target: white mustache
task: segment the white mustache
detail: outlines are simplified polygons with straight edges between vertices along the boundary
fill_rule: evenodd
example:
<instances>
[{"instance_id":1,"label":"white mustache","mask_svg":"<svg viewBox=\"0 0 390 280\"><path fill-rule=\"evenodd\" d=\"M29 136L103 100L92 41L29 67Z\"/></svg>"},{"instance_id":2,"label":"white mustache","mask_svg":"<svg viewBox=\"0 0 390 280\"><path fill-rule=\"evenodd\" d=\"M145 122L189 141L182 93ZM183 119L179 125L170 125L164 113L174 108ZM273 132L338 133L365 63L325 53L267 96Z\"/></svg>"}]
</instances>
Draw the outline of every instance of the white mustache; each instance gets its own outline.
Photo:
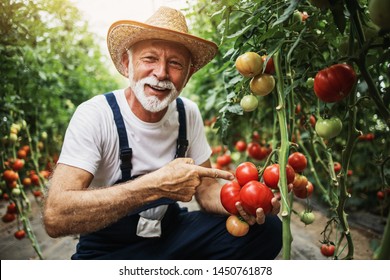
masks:
<instances>
[{"instance_id":1,"label":"white mustache","mask_svg":"<svg viewBox=\"0 0 390 280\"><path fill-rule=\"evenodd\" d=\"M167 80L159 81L156 77L152 76L150 76L140 80L138 83L140 83L144 85L146 84L150 86L154 87L160 90L166 90L166 89L170 90L175 89L175 87L173 83L171 81Z\"/></svg>"}]
</instances>

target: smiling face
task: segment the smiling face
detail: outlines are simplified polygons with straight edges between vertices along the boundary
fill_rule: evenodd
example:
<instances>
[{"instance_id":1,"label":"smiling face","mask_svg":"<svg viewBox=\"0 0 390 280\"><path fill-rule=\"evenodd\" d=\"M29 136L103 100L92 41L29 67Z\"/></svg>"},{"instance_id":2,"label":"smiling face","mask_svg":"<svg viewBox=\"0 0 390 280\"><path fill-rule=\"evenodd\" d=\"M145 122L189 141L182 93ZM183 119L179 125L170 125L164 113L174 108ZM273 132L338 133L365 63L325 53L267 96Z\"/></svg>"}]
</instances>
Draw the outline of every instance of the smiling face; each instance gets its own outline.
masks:
<instances>
[{"instance_id":1,"label":"smiling face","mask_svg":"<svg viewBox=\"0 0 390 280\"><path fill-rule=\"evenodd\" d=\"M161 112L165 113L165 110L168 106L181 92L192 73L190 54L188 50L182 45L171 42L159 40L142 41L134 45L129 52L128 56L125 56L123 62L127 64L127 74L130 81L130 88L136 98L136 103L142 104L143 109L151 113L157 113Z\"/></svg>"}]
</instances>

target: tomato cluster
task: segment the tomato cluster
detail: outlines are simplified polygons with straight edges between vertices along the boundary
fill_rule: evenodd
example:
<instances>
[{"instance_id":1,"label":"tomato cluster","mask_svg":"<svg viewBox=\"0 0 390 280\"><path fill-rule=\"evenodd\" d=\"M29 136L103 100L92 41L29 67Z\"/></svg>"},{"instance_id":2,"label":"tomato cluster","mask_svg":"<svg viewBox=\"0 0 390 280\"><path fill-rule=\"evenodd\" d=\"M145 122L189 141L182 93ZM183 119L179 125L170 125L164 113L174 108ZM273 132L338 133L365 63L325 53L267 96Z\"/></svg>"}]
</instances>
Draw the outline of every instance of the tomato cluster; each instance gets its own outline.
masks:
<instances>
[{"instance_id":1,"label":"tomato cluster","mask_svg":"<svg viewBox=\"0 0 390 280\"><path fill-rule=\"evenodd\" d=\"M221 202L226 211L227 211L234 216L240 215L236 207L237 202L240 202L245 211L253 215L256 215L256 209L262 208L265 214L269 214L272 210L272 206L271 201L274 196L273 191L264 184L259 181L259 176L257 166L250 162L242 162L236 169L236 180L225 183L221 188L220 195ZM230 220L228 230L231 233L234 229ZM243 221L239 222L235 219L237 227L238 225L242 226Z\"/></svg>"},{"instance_id":2,"label":"tomato cluster","mask_svg":"<svg viewBox=\"0 0 390 280\"><path fill-rule=\"evenodd\" d=\"M0 193L2 201L7 203L7 209L2 218L3 223L9 223L17 221L17 230L14 234L15 239L23 239L29 231L29 237L33 236L32 231L28 226L27 217L29 209L28 192L30 192L37 202L41 203L43 195L43 185L50 175L52 162L48 161L42 162L41 154L45 144L41 141L37 142L35 146L37 150L34 150L34 158L31 149L31 143L28 136L23 134L27 128L27 124L23 121L19 123L13 123L10 127L10 131L8 135L2 138L2 142L4 149L2 152L5 156L2 160L0 172ZM39 163L45 166L39 171Z\"/></svg>"},{"instance_id":3,"label":"tomato cluster","mask_svg":"<svg viewBox=\"0 0 390 280\"><path fill-rule=\"evenodd\" d=\"M242 54L236 59L235 66L239 73L243 76L251 79L249 83L249 87L252 94L244 96L240 101L240 105L245 112L250 112L255 110L258 106L259 101L256 96L265 96L271 93L275 87L275 80L273 76L275 72L275 68L272 57L267 57L267 55L260 56L257 52L247 52Z\"/></svg>"}]
</instances>

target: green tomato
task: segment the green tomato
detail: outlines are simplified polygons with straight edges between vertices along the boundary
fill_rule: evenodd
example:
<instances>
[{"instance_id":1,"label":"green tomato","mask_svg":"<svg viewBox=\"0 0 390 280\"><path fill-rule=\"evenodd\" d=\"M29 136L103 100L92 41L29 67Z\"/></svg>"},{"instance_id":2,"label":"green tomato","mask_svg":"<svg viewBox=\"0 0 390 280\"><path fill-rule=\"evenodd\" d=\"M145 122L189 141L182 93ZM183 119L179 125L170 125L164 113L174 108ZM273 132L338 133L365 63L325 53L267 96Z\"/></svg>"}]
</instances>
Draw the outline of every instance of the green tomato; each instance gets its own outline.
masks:
<instances>
[{"instance_id":1,"label":"green tomato","mask_svg":"<svg viewBox=\"0 0 390 280\"><path fill-rule=\"evenodd\" d=\"M19 187L15 187L17 188L12 189L12 194L15 196L19 196L21 193L21 189Z\"/></svg>"},{"instance_id":2,"label":"green tomato","mask_svg":"<svg viewBox=\"0 0 390 280\"><path fill-rule=\"evenodd\" d=\"M332 117L329 119L320 119L316 122L315 129L318 135L323 138L326 139L330 139L335 137L339 135L342 129L342 124L341 120L337 117Z\"/></svg>"},{"instance_id":3,"label":"green tomato","mask_svg":"<svg viewBox=\"0 0 390 280\"><path fill-rule=\"evenodd\" d=\"M306 225L311 224L314 222L315 218L315 216L313 212L309 212L303 211L298 215L300 216L300 220Z\"/></svg>"},{"instance_id":4,"label":"green tomato","mask_svg":"<svg viewBox=\"0 0 390 280\"><path fill-rule=\"evenodd\" d=\"M247 95L242 98L240 102L240 106L242 107L245 112L250 112L255 110L258 106L258 100L255 96L251 94L252 95Z\"/></svg>"},{"instance_id":5,"label":"green tomato","mask_svg":"<svg viewBox=\"0 0 390 280\"><path fill-rule=\"evenodd\" d=\"M306 82L306 86L309 88L313 88L314 84L314 78L313 77L309 77Z\"/></svg>"}]
</instances>

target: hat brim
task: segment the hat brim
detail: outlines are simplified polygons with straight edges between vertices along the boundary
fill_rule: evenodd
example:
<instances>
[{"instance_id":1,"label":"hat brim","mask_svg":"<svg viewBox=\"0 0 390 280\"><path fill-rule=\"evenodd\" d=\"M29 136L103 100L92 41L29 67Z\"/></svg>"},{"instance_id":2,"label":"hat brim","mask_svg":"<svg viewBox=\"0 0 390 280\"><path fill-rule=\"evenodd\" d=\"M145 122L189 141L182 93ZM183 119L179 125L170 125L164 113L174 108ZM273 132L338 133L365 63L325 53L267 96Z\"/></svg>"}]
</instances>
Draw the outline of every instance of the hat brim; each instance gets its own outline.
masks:
<instances>
[{"instance_id":1,"label":"hat brim","mask_svg":"<svg viewBox=\"0 0 390 280\"><path fill-rule=\"evenodd\" d=\"M146 24L134 21L124 20L113 23L108 32L107 39L108 50L116 68L125 77L125 69L122 63L122 57L126 50L128 48L138 42L150 39L158 39L176 42L182 44L189 50L192 55L192 64L196 71L203 67L214 58L217 53L218 49L217 45L213 42L188 34Z\"/></svg>"}]
</instances>

